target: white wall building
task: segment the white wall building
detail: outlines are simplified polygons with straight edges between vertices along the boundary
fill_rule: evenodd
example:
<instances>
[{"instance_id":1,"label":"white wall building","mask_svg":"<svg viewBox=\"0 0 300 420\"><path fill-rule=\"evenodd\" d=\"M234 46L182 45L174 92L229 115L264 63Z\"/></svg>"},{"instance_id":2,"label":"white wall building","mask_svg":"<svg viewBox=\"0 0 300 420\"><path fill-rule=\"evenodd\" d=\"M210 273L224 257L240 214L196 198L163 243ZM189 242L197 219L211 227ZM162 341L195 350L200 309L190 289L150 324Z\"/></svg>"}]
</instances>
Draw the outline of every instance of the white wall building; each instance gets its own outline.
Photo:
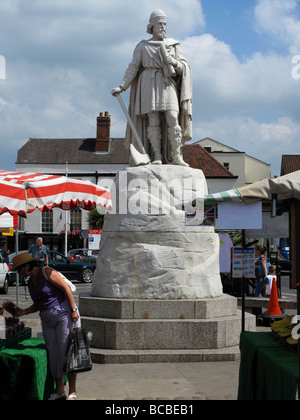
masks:
<instances>
[{"instance_id":1,"label":"white wall building","mask_svg":"<svg viewBox=\"0 0 300 420\"><path fill-rule=\"evenodd\" d=\"M196 143L199 144L203 147L216 159L231 172L238 177L235 187L237 188L271 177L271 165L251 156L248 155L244 152L239 151L210 138L206 138Z\"/></svg>"}]
</instances>

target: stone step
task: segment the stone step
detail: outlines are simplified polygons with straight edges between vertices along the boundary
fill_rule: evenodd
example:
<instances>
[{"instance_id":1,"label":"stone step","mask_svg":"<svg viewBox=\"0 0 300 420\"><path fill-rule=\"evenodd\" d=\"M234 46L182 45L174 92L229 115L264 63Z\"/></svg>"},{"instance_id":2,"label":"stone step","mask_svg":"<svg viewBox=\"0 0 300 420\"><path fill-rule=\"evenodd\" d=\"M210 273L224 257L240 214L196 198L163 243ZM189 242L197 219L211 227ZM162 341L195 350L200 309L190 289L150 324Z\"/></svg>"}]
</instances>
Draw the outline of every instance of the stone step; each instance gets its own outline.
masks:
<instances>
[{"instance_id":1,"label":"stone step","mask_svg":"<svg viewBox=\"0 0 300 420\"><path fill-rule=\"evenodd\" d=\"M149 350L212 349L216 349L235 346L239 344L241 328L241 316L236 316L226 317L203 320L196 319L192 320L178 319L153 320L149 319L134 320L120 320L99 318L82 316L81 319L83 327L88 330L93 332L92 346L96 348L118 350ZM255 330L255 317L247 314L246 319L250 330Z\"/></svg>"},{"instance_id":2,"label":"stone step","mask_svg":"<svg viewBox=\"0 0 300 420\"><path fill-rule=\"evenodd\" d=\"M220 298L188 300L158 300L124 299L101 298L92 296L88 293L80 293L80 312L82 316L86 316L113 319L207 319L237 315L237 299L228 295L222 295Z\"/></svg>"},{"instance_id":3,"label":"stone step","mask_svg":"<svg viewBox=\"0 0 300 420\"><path fill-rule=\"evenodd\" d=\"M219 362L240 361L240 353L239 346L234 346L234 347L215 350L136 350L118 350L98 349L92 348L91 352L93 363L98 364L123 364L146 363L178 363Z\"/></svg>"}]
</instances>

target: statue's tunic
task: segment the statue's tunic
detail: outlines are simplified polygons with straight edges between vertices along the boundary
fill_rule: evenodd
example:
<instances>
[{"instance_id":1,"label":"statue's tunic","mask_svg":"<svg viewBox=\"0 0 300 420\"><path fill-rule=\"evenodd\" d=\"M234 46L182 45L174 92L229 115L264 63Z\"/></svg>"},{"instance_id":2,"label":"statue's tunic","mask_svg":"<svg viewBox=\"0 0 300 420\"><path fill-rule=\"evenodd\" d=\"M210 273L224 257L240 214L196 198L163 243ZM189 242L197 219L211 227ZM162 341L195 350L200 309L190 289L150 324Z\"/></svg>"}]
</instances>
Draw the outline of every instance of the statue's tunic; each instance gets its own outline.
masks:
<instances>
[{"instance_id":1,"label":"statue's tunic","mask_svg":"<svg viewBox=\"0 0 300 420\"><path fill-rule=\"evenodd\" d=\"M164 66L160 51L160 43L148 41L142 41L135 49L132 62L126 72L122 87L126 89L135 78L141 68L141 73L137 85L137 91L135 107L135 115L145 115L154 111L175 111L179 112L179 101L175 78L171 77L165 76L163 68ZM169 46L170 54L175 57L176 53L176 45Z\"/></svg>"}]
</instances>

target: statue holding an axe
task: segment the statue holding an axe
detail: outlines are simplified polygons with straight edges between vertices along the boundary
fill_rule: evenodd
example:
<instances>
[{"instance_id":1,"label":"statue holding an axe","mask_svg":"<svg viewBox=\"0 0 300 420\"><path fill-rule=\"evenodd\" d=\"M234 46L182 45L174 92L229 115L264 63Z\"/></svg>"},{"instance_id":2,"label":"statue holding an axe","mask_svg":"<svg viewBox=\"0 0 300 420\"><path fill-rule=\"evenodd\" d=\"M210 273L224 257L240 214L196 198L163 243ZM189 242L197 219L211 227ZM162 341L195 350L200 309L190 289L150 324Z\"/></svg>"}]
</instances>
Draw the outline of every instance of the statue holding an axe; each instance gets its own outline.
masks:
<instances>
[{"instance_id":1,"label":"statue holding an axe","mask_svg":"<svg viewBox=\"0 0 300 420\"><path fill-rule=\"evenodd\" d=\"M182 55L178 42L166 37L166 16L164 12L158 9L152 12L147 30L153 37L149 40L142 40L135 49L132 60L119 87L113 89L112 94L118 98L127 118L128 122L126 133L126 140L131 149L132 164L137 165L150 163L155 164L170 164L188 166L183 160L181 150L184 143L192 138L192 84L190 66ZM131 86L129 110L125 109L120 93L126 90Z\"/></svg>"}]
</instances>

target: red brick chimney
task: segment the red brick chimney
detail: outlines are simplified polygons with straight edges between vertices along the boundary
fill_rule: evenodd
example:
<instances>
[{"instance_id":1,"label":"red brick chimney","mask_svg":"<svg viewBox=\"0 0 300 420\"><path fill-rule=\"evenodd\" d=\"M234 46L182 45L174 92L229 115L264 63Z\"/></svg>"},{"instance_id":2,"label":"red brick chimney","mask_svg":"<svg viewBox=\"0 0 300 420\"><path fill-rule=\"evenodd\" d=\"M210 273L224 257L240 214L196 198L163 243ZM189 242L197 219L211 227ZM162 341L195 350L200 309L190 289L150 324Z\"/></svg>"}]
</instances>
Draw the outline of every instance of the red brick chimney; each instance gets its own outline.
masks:
<instances>
[{"instance_id":1,"label":"red brick chimney","mask_svg":"<svg viewBox=\"0 0 300 420\"><path fill-rule=\"evenodd\" d=\"M103 117L103 113L100 113L99 117L97 117L97 132L96 143L95 152L108 152L109 150L110 136L110 132L111 120L109 115L106 111L104 116Z\"/></svg>"}]
</instances>

